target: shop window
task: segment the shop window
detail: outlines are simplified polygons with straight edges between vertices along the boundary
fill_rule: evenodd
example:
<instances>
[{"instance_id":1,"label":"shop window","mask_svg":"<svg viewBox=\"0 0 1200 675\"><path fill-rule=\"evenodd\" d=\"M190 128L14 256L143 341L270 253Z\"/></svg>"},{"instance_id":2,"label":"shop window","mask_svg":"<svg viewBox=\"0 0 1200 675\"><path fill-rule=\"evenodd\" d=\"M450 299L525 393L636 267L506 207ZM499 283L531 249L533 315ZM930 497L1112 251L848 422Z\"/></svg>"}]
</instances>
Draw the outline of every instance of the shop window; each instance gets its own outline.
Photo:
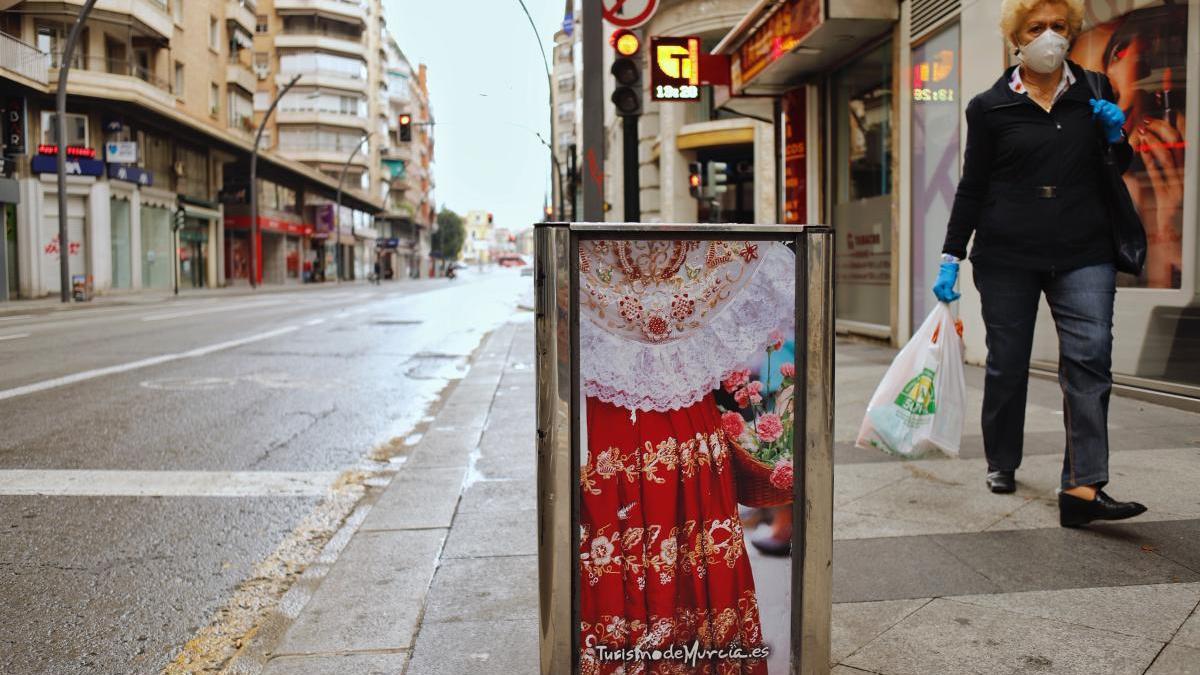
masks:
<instances>
[{"instance_id":1,"label":"shop window","mask_svg":"<svg viewBox=\"0 0 1200 675\"><path fill-rule=\"evenodd\" d=\"M88 120L87 115L67 113L66 118L66 146L90 147L89 138ZM58 141L57 134L56 114L51 112L42 112L43 144L56 145Z\"/></svg>"}]
</instances>

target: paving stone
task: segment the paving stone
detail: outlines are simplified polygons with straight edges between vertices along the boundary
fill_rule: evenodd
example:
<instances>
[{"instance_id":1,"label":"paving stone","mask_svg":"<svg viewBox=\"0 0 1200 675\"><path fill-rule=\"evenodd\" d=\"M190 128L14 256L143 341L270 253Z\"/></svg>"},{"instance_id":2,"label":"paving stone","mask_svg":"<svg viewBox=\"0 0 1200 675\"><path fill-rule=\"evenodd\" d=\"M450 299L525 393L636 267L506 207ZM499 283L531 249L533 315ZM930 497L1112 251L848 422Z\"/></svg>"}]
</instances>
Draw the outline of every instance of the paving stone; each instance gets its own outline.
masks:
<instances>
[{"instance_id":1,"label":"paving stone","mask_svg":"<svg viewBox=\"0 0 1200 675\"><path fill-rule=\"evenodd\" d=\"M1061 528L1042 530L991 532L979 534L935 535L931 537L951 555L996 584L999 590L1014 592L1019 591L1200 581L1200 574L1153 551L1144 550L1142 546L1166 546L1171 540L1165 535L1156 536L1152 530L1164 525L1195 533L1195 521L1178 521L1173 523L1144 523L1136 526L1105 525L1075 530ZM959 595L964 593L935 593L926 595Z\"/></svg>"},{"instance_id":2,"label":"paving stone","mask_svg":"<svg viewBox=\"0 0 1200 675\"><path fill-rule=\"evenodd\" d=\"M476 512L511 511L529 509L536 509L536 487L534 481L522 479L479 480L469 485L462 496L458 509L459 514Z\"/></svg>"},{"instance_id":3,"label":"paving stone","mask_svg":"<svg viewBox=\"0 0 1200 675\"><path fill-rule=\"evenodd\" d=\"M1163 650L1145 675L1200 675L1200 648L1196 648L1173 644L1169 644Z\"/></svg>"},{"instance_id":4,"label":"paving stone","mask_svg":"<svg viewBox=\"0 0 1200 675\"><path fill-rule=\"evenodd\" d=\"M942 548L930 537L903 537L844 541L835 541L833 559L833 599L834 603L926 598L947 595L960 595L997 592L1001 589L987 578Z\"/></svg>"},{"instance_id":5,"label":"paving stone","mask_svg":"<svg viewBox=\"0 0 1200 675\"><path fill-rule=\"evenodd\" d=\"M445 559L438 568L427 602L423 623L427 627L430 623L476 621L507 621L521 619L537 620L537 559L535 555L486 558Z\"/></svg>"},{"instance_id":6,"label":"paving stone","mask_svg":"<svg viewBox=\"0 0 1200 675\"><path fill-rule=\"evenodd\" d=\"M353 538L274 652L279 655L372 650L410 649L424 598L429 587L435 557L442 545L444 530L408 530L382 532L360 531Z\"/></svg>"},{"instance_id":7,"label":"paving stone","mask_svg":"<svg viewBox=\"0 0 1200 675\"><path fill-rule=\"evenodd\" d=\"M427 623L422 629L406 675L491 675L499 673L506 675L538 675L538 625L535 619L515 621L479 621L448 623Z\"/></svg>"},{"instance_id":8,"label":"paving stone","mask_svg":"<svg viewBox=\"0 0 1200 675\"><path fill-rule=\"evenodd\" d=\"M404 466L371 509L360 529L368 530L431 528L450 528L462 488L464 468L438 468L432 469Z\"/></svg>"},{"instance_id":9,"label":"paving stone","mask_svg":"<svg viewBox=\"0 0 1200 675\"><path fill-rule=\"evenodd\" d=\"M451 468L468 466L471 454L477 447L479 436L478 431L440 430L435 428L427 432L405 463L404 468Z\"/></svg>"},{"instance_id":10,"label":"paving stone","mask_svg":"<svg viewBox=\"0 0 1200 675\"><path fill-rule=\"evenodd\" d=\"M837 664L903 619L929 602L929 598L908 600L834 604L832 611L832 636L831 663Z\"/></svg>"},{"instance_id":11,"label":"paving stone","mask_svg":"<svg viewBox=\"0 0 1200 675\"><path fill-rule=\"evenodd\" d=\"M474 558L492 556L537 555L537 513L535 509L516 511L498 511L459 513L450 532L443 555L447 558Z\"/></svg>"},{"instance_id":12,"label":"paving stone","mask_svg":"<svg viewBox=\"0 0 1200 675\"><path fill-rule=\"evenodd\" d=\"M1200 584L1160 584L1156 585L1091 588L953 597L956 602L991 607L1016 613L1165 642L1169 642L1200 600Z\"/></svg>"},{"instance_id":13,"label":"paving stone","mask_svg":"<svg viewBox=\"0 0 1200 675\"><path fill-rule=\"evenodd\" d=\"M1172 642L1176 644L1190 647L1200 649L1200 606L1192 611L1193 612L1189 619L1187 619L1174 638Z\"/></svg>"},{"instance_id":14,"label":"paving stone","mask_svg":"<svg viewBox=\"0 0 1200 675\"><path fill-rule=\"evenodd\" d=\"M404 666L408 659L407 653L371 654L352 653L335 655L278 657L269 661L263 671L263 675L341 675L352 672L356 675L398 675L404 671Z\"/></svg>"},{"instance_id":15,"label":"paving stone","mask_svg":"<svg viewBox=\"0 0 1200 675\"><path fill-rule=\"evenodd\" d=\"M1052 673L1056 675L1095 675L1142 675L1162 647L1160 642L1017 614L997 609L964 604L947 599L936 599L896 625L847 659L847 665L889 675L939 673Z\"/></svg>"}]
</instances>

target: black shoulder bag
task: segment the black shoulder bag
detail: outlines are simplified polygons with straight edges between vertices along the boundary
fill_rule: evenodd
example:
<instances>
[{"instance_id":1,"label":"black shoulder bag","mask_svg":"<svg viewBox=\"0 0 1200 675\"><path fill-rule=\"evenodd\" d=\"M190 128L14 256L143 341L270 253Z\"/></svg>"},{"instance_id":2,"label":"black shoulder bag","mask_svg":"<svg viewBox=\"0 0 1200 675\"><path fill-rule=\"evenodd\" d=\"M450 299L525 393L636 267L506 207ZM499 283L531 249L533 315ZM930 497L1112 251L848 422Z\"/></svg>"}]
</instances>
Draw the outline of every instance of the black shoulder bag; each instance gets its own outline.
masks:
<instances>
[{"instance_id":1,"label":"black shoulder bag","mask_svg":"<svg viewBox=\"0 0 1200 675\"><path fill-rule=\"evenodd\" d=\"M1136 209L1120 171L1115 153L1101 133L1100 138L1103 172L1101 189L1106 193L1114 243L1115 266L1118 271L1138 276L1142 273L1147 253L1147 239L1143 223ZM1105 100L1097 80L1099 74L1086 70L1085 75L1095 100Z\"/></svg>"}]
</instances>

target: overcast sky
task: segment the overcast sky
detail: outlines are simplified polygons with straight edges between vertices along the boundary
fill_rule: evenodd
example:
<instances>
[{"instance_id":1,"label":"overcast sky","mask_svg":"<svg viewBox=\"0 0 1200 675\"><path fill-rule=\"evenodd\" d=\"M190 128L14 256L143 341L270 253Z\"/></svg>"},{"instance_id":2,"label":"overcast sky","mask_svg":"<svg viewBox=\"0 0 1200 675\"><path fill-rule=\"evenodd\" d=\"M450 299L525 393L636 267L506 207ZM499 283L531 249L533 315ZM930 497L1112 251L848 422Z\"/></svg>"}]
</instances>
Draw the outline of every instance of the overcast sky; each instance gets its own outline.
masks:
<instances>
[{"instance_id":1,"label":"overcast sky","mask_svg":"<svg viewBox=\"0 0 1200 675\"><path fill-rule=\"evenodd\" d=\"M435 201L462 214L474 208L494 212L497 226L520 230L537 220L549 188L550 167L549 150L533 135L536 130L549 142L549 96L545 66L532 29L517 0L384 0L388 27L415 68L420 62L429 66L429 85L435 121ZM561 27L565 0L524 0L534 20L548 59L552 59L553 33Z\"/></svg>"}]
</instances>

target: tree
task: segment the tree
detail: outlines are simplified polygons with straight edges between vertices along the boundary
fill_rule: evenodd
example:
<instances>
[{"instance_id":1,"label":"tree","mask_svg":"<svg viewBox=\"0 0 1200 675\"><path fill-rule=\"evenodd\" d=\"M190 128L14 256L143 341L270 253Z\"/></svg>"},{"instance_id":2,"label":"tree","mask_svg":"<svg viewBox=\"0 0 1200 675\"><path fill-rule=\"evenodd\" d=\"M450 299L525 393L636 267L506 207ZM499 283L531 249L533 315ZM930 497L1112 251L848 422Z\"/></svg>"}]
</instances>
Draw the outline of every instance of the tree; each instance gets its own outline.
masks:
<instances>
[{"instance_id":1,"label":"tree","mask_svg":"<svg viewBox=\"0 0 1200 675\"><path fill-rule=\"evenodd\" d=\"M431 240L431 247L438 255L441 261L443 272L449 262L457 259L461 251L466 235L462 217L453 211L444 207L436 216L437 228L433 233Z\"/></svg>"}]
</instances>

